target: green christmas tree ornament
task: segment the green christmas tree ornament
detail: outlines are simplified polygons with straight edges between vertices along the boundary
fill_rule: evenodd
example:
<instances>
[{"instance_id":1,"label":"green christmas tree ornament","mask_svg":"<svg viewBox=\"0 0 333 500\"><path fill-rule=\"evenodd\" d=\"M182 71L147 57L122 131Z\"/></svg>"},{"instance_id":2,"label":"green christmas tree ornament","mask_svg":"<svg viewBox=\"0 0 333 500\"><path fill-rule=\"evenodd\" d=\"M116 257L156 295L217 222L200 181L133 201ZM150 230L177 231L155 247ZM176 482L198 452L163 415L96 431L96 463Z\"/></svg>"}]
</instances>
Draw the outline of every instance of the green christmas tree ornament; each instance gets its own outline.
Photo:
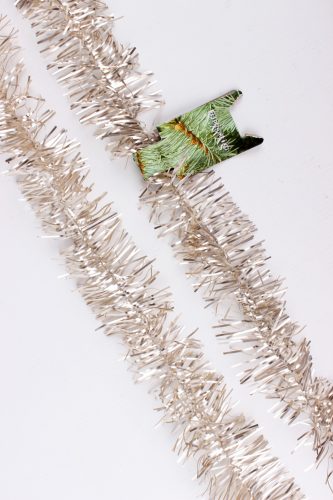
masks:
<instances>
[{"instance_id":1,"label":"green christmas tree ornament","mask_svg":"<svg viewBox=\"0 0 333 500\"><path fill-rule=\"evenodd\" d=\"M237 155L262 143L262 138L247 135L241 136L231 115L230 108L242 93L238 90L234 90L172 120L158 126L159 140L135 153L134 157L145 178L149 177L157 173L175 170L180 177L197 173L225 160Z\"/></svg>"}]
</instances>

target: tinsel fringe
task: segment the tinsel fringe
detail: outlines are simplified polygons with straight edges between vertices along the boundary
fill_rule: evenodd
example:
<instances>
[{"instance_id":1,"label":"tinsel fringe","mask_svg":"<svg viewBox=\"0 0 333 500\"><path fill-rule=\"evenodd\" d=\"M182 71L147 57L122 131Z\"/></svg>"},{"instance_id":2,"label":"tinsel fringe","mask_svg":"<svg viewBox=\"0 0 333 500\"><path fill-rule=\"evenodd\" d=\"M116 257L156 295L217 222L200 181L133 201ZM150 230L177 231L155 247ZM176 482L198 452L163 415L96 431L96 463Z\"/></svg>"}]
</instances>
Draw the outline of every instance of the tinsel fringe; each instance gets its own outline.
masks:
<instances>
[{"instance_id":1,"label":"tinsel fringe","mask_svg":"<svg viewBox=\"0 0 333 500\"><path fill-rule=\"evenodd\" d=\"M301 328L291 320L286 310L284 298L285 290L282 281L273 277L266 264L267 258L262 242L255 242L255 226L240 210L230 197L221 180L211 171L181 180L173 175L157 176L149 182L141 198L143 202L151 207L151 216L161 236L171 235L173 247L179 258L187 264L188 275L195 279L195 291L202 290L207 303L213 306L220 318L230 296L235 297L242 314L242 319L237 315L232 319L229 312L220 319L217 336L232 344L228 353L243 353L247 361L241 377L241 384L250 381L268 397L279 401L276 412L290 423L301 420L309 425L309 430L300 436L299 441L312 442L318 464L326 458L328 466L328 483L332 474L333 436L333 386L328 380L314 376L309 341L305 338L299 338Z\"/></svg>"},{"instance_id":2,"label":"tinsel fringe","mask_svg":"<svg viewBox=\"0 0 333 500\"><path fill-rule=\"evenodd\" d=\"M211 304L220 305L230 296L236 298L244 314L244 321L240 323L224 317L221 321L218 336L227 340L237 341L239 345L231 351L244 351L248 360L241 382L252 381L271 398L277 398L281 403L278 412L290 422L305 416L310 428L300 439L304 441L312 438L317 463L327 459L328 470L327 481L332 475L333 388L330 382L313 375L312 361L309 348L309 341L295 339L300 330L290 319L284 306L282 283L272 277L265 265L267 258L261 243L248 244L252 241L255 228L251 222L244 216L225 192L220 181L211 178L212 174L204 174L194 179L186 178L182 182L166 177L153 179L143 199L151 205L163 233L173 233L178 242L176 246L178 254L191 265L190 273L197 278L199 288L204 288L206 298ZM18 0L17 5L31 21L43 52L47 52L52 62L49 66L61 84L67 86L73 105L82 119L88 113L88 122L96 124L99 131L99 124L94 117L105 116L105 99L112 106L113 89L103 75L105 67L99 63L110 45L109 67L113 67L114 85L119 83L117 75L118 58L112 56L112 44L116 43L111 32L112 24L103 3L90 0ZM130 65L121 68L130 80L137 81ZM81 97L80 86L87 76L87 94ZM119 142L117 152L125 154L130 151ZM111 114L122 109L116 107L108 110L111 120L116 118ZM142 147L145 141L132 143L133 149ZM90 71L98 81L96 90L90 76ZM110 139L108 135L98 134L106 139L109 148ZM94 40L103 39L104 43L92 45ZM76 50L62 50L73 45ZM104 37L106 30L109 34L109 39ZM87 44L81 40L91 40Z\"/></svg>"},{"instance_id":3,"label":"tinsel fringe","mask_svg":"<svg viewBox=\"0 0 333 500\"><path fill-rule=\"evenodd\" d=\"M164 422L172 423L180 433L174 449L185 457L197 457L198 478L207 479L210 499L268 499L304 499L299 489L282 467L278 459L272 457L265 439L258 433L257 425L240 414L235 414L223 378L210 369L203 356L200 344L192 335L183 338L181 327L174 321L168 321L168 312L171 308L169 291L157 289L155 282L156 275L149 260L140 254L123 229L119 218L110 205L101 203L102 196L91 200L92 188L87 182L88 171L79 153L77 143L67 138L66 132L49 124L54 112L45 109L41 98L33 97L29 90L29 78L26 84L22 83L22 62L15 63L17 49L12 43L13 34L5 17L0 22L0 138L1 152L10 155L7 161L25 197L39 217L46 232L64 243L61 252L65 259L69 274L74 279L83 298L92 309L106 334L120 333L128 348L128 355L138 380L150 380L155 393L159 398Z\"/></svg>"}]
</instances>

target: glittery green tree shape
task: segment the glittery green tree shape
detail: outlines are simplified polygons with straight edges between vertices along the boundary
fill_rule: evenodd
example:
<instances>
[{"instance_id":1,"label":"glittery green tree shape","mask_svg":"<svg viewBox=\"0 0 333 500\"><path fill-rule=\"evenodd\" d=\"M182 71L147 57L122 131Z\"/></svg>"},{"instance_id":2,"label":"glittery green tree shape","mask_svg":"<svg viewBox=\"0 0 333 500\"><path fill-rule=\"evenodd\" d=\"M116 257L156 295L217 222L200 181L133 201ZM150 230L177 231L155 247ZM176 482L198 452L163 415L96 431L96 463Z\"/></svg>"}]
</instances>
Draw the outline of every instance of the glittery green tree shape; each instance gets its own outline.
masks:
<instances>
[{"instance_id":1,"label":"glittery green tree shape","mask_svg":"<svg viewBox=\"0 0 333 500\"><path fill-rule=\"evenodd\" d=\"M242 93L238 90L234 90L195 109L157 127L160 137L159 141L140 150L134 156L145 178L149 177L157 173L175 170L180 177L197 173L253 147L263 142L262 138L251 136L240 136L230 112L230 108Z\"/></svg>"}]
</instances>

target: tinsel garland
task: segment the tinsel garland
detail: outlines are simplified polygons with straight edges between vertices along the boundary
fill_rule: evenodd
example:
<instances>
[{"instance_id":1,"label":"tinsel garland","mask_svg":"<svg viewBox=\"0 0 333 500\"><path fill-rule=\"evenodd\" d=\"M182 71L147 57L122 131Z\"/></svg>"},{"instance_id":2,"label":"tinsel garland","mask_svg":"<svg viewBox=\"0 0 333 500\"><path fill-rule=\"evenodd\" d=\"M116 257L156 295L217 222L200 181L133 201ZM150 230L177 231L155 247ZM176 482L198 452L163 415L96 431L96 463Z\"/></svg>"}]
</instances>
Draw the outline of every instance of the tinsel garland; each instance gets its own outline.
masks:
<instances>
[{"instance_id":1,"label":"tinsel garland","mask_svg":"<svg viewBox=\"0 0 333 500\"><path fill-rule=\"evenodd\" d=\"M76 142L68 138L65 131L52 125L53 112L45 108L42 98L34 97L30 90L30 78L24 82L22 61L15 62L18 48L11 42L14 34L5 18L0 18L0 151L8 155L7 161L25 197L39 218L46 233L62 242L61 253L65 259L69 275L75 280L78 290L95 315L106 334L121 334L128 349L128 355L138 380L150 380L154 391L160 401L160 409L163 413L162 421L173 424L179 433L174 449L185 457L196 457L198 478L207 479L210 498L247 500L268 499L281 500L305 498L277 459L272 456L267 443L254 422L235 412L223 378L212 370L204 359L200 343L192 335L184 336L182 327L168 316L172 308L169 290L158 288L155 282L156 276L151 261L141 255L122 227L120 219L109 204L101 204L102 196L92 199L92 187L87 181L88 170L81 156Z\"/></svg>"},{"instance_id":2,"label":"tinsel garland","mask_svg":"<svg viewBox=\"0 0 333 500\"><path fill-rule=\"evenodd\" d=\"M155 140L156 133L147 133L138 118L139 112L161 106L161 98L158 91L150 91L154 83L150 81L151 73L138 71L138 55L135 48L125 47L117 42L113 34L114 17L108 14L108 9L103 1L95 0L53 0L39 1L21 0L16 3L19 8L32 18L32 24L37 30L38 42L41 46L42 52L52 52L55 62L49 64L48 68L54 71L59 82L67 86L70 100L82 123L96 126L96 136L107 141L107 149L116 154L134 153L137 149Z\"/></svg>"},{"instance_id":3,"label":"tinsel garland","mask_svg":"<svg viewBox=\"0 0 333 500\"><path fill-rule=\"evenodd\" d=\"M176 254L187 266L189 276L193 278L195 291L201 290L208 305L213 306L220 320L217 326L217 337L231 343L231 348L227 353L244 353L245 366L240 379L241 383L250 382L269 398L276 399L275 412L290 423L300 420L310 428L299 437L299 442L312 443L318 464L326 458L328 467L327 480L329 484L331 474L333 450L333 388L330 381L314 375L309 339L299 337L302 328L289 317L284 300L285 288L282 280L274 278L267 266L267 257L262 242L255 241L255 226L240 210L230 197L221 180L211 171L181 180L174 175L164 175L151 180L141 197L143 202L151 207L151 217L161 236L169 236ZM230 296L235 297L241 313L230 317L230 311L224 312Z\"/></svg>"},{"instance_id":4,"label":"tinsel garland","mask_svg":"<svg viewBox=\"0 0 333 500\"><path fill-rule=\"evenodd\" d=\"M261 243L252 243L255 229L251 221L241 213L224 189L219 180L212 178L212 174L204 174L196 178L187 177L182 181L172 177L157 177L151 181L143 199L153 207L153 213L163 233L174 233L177 253L190 265L189 273L196 278L199 287L205 289L205 295L210 304L221 305L230 296L235 297L244 315L242 322L221 318L219 337L238 341L237 352L243 351L248 361L241 382L251 381L270 398L276 398L280 401L279 414L292 422L299 418L306 419L310 428L299 440L312 439L317 464L326 459L328 468L327 481L332 474L333 406L333 390L330 381L314 376L308 340L295 338L300 328L289 318L285 307L281 282L273 277L266 267L266 257ZM107 143L117 154L128 154L130 148L122 146L122 139L132 131L126 118L132 108L139 112L141 107L135 107L136 95L117 107L111 101L118 102L118 89L120 98L128 85L138 87L143 76L138 69L136 60L127 63L121 55L132 51L117 43L112 32L113 17L108 15L105 3L88 0L18 0L17 5L33 23L42 52L48 53L52 62L48 65L59 81L67 86L72 103L82 123L88 122L97 125L97 136L107 139ZM100 119L118 127L119 141L116 133L108 135L100 133ZM123 60L121 78L117 72L118 60ZM139 141L132 143L134 150L145 145ZM112 71L111 83L104 75ZM108 108L103 105L106 101L111 104ZM85 92L81 92L82 84Z\"/></svg>"}]
</instances>

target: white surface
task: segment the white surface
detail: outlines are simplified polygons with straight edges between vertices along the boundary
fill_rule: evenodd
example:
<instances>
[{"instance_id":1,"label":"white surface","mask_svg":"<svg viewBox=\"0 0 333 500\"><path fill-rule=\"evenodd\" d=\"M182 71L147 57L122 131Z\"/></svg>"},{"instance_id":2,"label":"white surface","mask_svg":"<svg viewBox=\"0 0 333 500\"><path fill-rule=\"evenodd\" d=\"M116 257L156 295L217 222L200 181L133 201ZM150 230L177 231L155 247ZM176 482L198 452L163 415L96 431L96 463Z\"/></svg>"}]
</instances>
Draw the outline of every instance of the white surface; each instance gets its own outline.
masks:
<instances>
[{"instance_id":1,"label":"white surface","mask_svg":"<svg viewBox=\"0 0 333 500\"><path fill-rule=\"evenodd\" d=\"M235 200L254 219L272 257L271 266L276 274L285 276L288 284L288 309L292 317L307 325L306 334L311 340L316 372L333 380L331 318L333 265L331 248L333 215L331 158L333 97L332 23L333 6L331 1L288 0L243 2L239 0L190 1L114 0L112 6L116 15L124 15L117 28L119 38L138 47L143 67L153 69L167 103L157 121L169 118L233 88L240 88L245 95L233 111L236 121L243 132L253 132L266 138L263 146L217 167ZM1 222L0 271L1 344L0 355L0 498L4 500L133 500L189 500L197 497L201 489L193 479L194 465L180 466L171 450L173 440L167 427L153 428L159 417L153 409L156 404L143 386L134 385L126 364L121 358L124 352L119 340L95 332L96 322L75 291L73 282L56 279L65 269L54 244L41 238L37 221L24 202L19 202L20 194L12 178L0 178ZM207 353L218 370L222 370L240 403L239 408L258 419L275 452L292 472L308 497L314 500L324 500L332 497L324 483L324 470L304 472L314 456L309 448L292 453L300 428L290 428L267 413L270 404L261 397L249 395L249 387L239 387L232 359L223 357L209 327L215 320L204 308L200 297L194 295L166 242L157 239L144 211L138 211L138 196L144 186L137 171L130 163L110 162L103 146L72 116L62 90L45 70L45 62L38 52L30 26L15 10L12 0L2 0L1 8L20 29L20 40L36 92L41 92L58 112L58 121L81 141L83 154L88 157L97 191L107 190L129 231L144 252L155 258L165 283L172 286L183 322L189 330L199 325Z\"/></svg>"}]
</instances>

